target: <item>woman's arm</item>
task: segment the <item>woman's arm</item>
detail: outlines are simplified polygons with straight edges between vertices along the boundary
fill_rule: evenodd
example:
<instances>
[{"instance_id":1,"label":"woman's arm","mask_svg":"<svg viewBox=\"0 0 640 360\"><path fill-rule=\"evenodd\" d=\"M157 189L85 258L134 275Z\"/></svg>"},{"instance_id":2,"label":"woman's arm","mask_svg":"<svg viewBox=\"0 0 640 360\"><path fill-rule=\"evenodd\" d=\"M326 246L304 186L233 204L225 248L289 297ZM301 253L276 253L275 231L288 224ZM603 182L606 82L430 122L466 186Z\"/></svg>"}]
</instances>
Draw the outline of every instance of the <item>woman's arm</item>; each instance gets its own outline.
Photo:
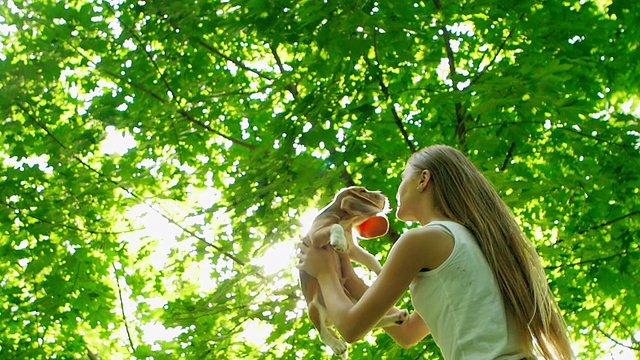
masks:
<instances>
[{"instance_id":1,"label":"woman's arm","mask_svg":"<svg viewBox=\"0 0 640 360\"><path fill-rule=\"evenodd\" d=\"M359 300L367 289L369 288L362 279L358 277L354 270L352 262L348 254L339 254L340 260L340 268L342 272L342 277L344 284L344 288L348 291L351 296L357 300Z\"/></svg>"},{"instance_id":2,"label":"woman's arm","mask_svg":"<svg viewBox=\"0 0 640 360\"><path fill-rule=\"evenodd\" d=\"M423 319L417 312L413 312L402 325L388 327L384 328L388 335L392 337L400 346L406 349L410 348L430 334L430 329Z\"/></svg>"},{"instance_id":3,"label":"woman's arm","mask_svg":"<svg viewBox=\"0 0 640 360\"><path fill-rule=\"evenodd\" d=\"M398 344L404 348L410 348L420 341L430 333L428 326L417 312L413 312L409 317L402 325L396 326L392 326L384 328L388 335L392 337ZM340 255L342 274L345 280L344 286L355 299L359 300L362 296L369 288L362 279L355 274L351 261L347 255ZM393 309L388 312L394 311Z\"/></svg>"},{"instance_id":4,"label":"woman's arm","mask_svg":"<svg viewBox=\"0 0 640 360\"><path fill-rule=\"evenodd\" d=\"M332 269L336 268L328 265L335 261L332 250L301 247L300 263L299 267L318 279L330 317L346 341L353 342L361 338L376 325L379 320L391 309L404 293L415 276L423 268L436 268L432 248L445 241L453 242L450 237L436 228L421 228L405 232L393 246L381 273L371 287L365 292L357 303L353 304L343 290L338 274Z\"/></svg>"}]
</instances>

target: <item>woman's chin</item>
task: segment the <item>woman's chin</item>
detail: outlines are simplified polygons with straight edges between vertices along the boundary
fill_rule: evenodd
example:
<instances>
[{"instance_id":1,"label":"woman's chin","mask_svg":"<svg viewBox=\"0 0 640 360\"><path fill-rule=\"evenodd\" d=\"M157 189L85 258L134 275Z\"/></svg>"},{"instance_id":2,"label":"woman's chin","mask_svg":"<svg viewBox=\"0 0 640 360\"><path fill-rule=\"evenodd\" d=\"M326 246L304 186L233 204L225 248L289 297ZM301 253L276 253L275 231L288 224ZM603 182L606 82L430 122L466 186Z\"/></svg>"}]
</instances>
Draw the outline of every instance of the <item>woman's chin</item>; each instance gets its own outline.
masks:
<instances>
[{"instance_id":1,"label":"woman's chin","mask_svg":"<svg viewBox=\"0 0 640 360\"><path fill-rule=\"evenodd\" d=\"M396 212L396 218L404 222L410 221L406 218L406 215L401 212L399 208Z\"/></svg>"}]
</instances>

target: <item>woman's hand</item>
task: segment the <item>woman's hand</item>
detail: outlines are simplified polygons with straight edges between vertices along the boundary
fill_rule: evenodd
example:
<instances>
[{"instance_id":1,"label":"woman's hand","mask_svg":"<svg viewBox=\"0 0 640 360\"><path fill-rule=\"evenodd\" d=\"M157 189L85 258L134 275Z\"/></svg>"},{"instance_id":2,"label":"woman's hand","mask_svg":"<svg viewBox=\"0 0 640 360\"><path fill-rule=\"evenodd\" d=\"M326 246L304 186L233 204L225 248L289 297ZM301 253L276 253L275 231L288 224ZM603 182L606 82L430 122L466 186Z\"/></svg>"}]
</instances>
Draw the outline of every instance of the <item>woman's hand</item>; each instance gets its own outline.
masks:
<instances>
[{"instance_id":1,"label":"woman's hand","mask_svg":"<svg viewBox=\"0 0 640 360\"><path fill-rule=\"evenodd\" d=\"M328 274L337 274L337 270L339 269L338 258L336 255L335 251L332 247L328 246L321 248L310 247L303 243L298 244L299 252L297 256L299 260L297 268L306 272L317 279Z\"/></svg>"}]
</instances>

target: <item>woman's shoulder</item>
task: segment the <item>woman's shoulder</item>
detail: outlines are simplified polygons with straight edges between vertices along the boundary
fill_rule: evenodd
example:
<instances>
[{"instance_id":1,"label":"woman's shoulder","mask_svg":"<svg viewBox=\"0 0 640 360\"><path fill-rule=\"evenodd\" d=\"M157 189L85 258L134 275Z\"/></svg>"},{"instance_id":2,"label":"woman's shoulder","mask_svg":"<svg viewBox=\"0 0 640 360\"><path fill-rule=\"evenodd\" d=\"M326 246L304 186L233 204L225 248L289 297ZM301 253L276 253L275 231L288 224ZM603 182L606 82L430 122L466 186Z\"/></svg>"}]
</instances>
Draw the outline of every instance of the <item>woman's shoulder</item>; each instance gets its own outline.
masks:
<instances>
[{"instance_id":1,"label":"woman's shoulder","mask_svg":"<svg viewBox=\"0 0 640 360\"><path fill-rule=\"evenodd\" d=\"M423 243L431 244L436 243L447 240L447 238L451 238L451 233L445 227L437 226L428 226L429 224L421 227L415 228L410 229L404 232L400 237L398 241L412 243L425 244Z\"/></svg>"},{"instance_id":2,"label":"woman's shoulder","mask_svg":"<svg viewBox=\"0 0 640 360\"><path fill-rule=\"evenodd\" d=\"M466 242L471 239L475 239L472 233L465 225L451 220L439 220L428 223L423 227L428 228L434 228L443 230L447 233L457 241L461 241Z\"/></svg>"},{"instance_id":3,"label":"woman's shoulder","mask_svg":"<svg viewBox=\"0 0 640 360\"><path fill-rule=\"evenodd\" d=\"M399 246L413 253L414 255L423 257L425 268L434 269L444 262L450 255L453 251L455 244L454 238L450 232L439 226L423 226L423 227L411 229L405 232L394 246Z\"/></svg>"}]
</instances>

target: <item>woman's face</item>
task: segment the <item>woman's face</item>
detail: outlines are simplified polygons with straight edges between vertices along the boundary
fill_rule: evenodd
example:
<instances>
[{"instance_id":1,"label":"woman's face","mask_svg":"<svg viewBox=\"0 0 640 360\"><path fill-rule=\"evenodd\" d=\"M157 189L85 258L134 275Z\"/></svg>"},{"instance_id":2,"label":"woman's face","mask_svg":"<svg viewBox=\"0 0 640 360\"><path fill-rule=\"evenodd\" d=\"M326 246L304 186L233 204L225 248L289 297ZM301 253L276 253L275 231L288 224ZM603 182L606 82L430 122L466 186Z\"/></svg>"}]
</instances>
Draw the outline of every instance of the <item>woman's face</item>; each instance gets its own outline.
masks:
<instances>
[{"instance_id":1,"label":"woman's face","mask_svg":"<svg viewBox=\"0 0 640 360\"><path fill-rule=\"evenodd\" d=\"M396 195L397 204L396 217L404 222L417 221L416 215L416 211L418 204L419 192L417 188L419 184L419 172L408 163L401 176L402 179Z\"/></svg>"}]
</instances>

